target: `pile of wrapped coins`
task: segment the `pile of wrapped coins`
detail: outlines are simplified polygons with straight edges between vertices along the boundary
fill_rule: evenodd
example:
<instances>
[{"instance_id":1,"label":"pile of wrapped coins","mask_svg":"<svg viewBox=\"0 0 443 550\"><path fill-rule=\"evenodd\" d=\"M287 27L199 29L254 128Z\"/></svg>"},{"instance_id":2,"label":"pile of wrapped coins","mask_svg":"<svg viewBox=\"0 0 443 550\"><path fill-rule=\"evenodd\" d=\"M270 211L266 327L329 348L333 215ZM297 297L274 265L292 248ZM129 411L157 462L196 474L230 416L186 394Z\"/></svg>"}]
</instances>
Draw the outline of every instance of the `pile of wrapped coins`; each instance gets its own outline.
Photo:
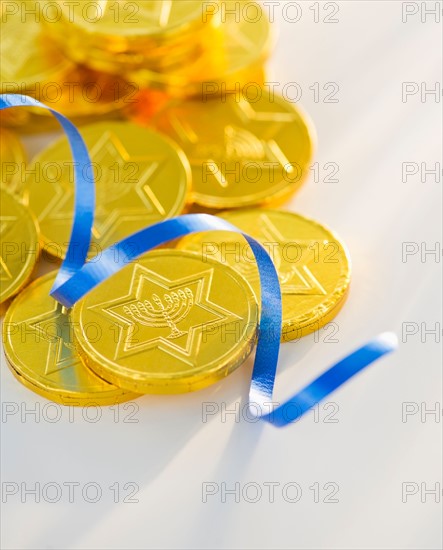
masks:
<instances>
[{"instance_id":1,"label":"pile of wrapped coins","mask_svg":"<svg viewBox=\"0 0 443 550\"><path fill-rule=\"evenodd\" d=\"M319 223L281 208L308 177L313 151L313 130L307 118L295 105L265 85L265 63L272 49L271 26L261 3L247 0L168 0L72 2L54 1L7 1L1 4L1 93L28 94L66 116L77 125L91 155L96 189L96 208L88 261L100 261L101 251L146 226L185 213L212 213L224 218L265 245L276 267L281 285L283 313L282 342L293 341L319 329L334 318L346 299L350 281L350 257L337 236ZM73 405L117 403L144 393L174 393L198 390L224 378L246 360L256 343L259 320L260 286L257 266L248 244L239 234L215 231L191 234L141 256L87 294L69 310L49 296L58 266L67 254L74 209L74 174L71 152L66 137L56 139L28 160L22 141L29 142L31 134L57 129L57 120L41 108L1 110L1 232L0 269L4 351L12 373L27 387L53 401Z\"/></svg>"}]
</instances>

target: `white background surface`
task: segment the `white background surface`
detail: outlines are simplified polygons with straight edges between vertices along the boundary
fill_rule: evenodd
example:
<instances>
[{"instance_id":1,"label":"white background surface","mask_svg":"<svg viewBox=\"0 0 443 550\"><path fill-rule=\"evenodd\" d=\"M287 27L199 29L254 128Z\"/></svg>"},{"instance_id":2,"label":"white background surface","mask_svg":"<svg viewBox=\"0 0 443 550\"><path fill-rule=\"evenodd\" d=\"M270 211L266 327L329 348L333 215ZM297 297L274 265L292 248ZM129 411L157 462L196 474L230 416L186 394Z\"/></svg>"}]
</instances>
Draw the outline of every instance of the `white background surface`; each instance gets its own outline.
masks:
<instances>
[{"instance_id":1,"label":"white background surface","mask_svg":"<svg viewBox=\"0 0 443 550\"><path fill-rule=\"evenodd\" d=\"M419 13L403 23L401 1L339 2L338 24L314 23L310 2L299 2L303 13L297 24L283 20L281 6L275 10L280 37L270 65L272 81L299 83L303 94L300 103L312 117L318 132L317 163L335 162L339 165L338 183L309 181L292 201L288 208L323 221L339 233L348 245L353 261L353 283L348 303L336 319L339 342L329 343L324 330L297 343L283 346L275 398L281 401L346 353L379 332L392 329L400 336L400 350L372 367L330 397L338 423L327 423L327 409L309 415L284 430L222 416L217 414L202 423L202 402L215 402L220 408L246 405L251 362L221 383L192 395L140 398L134 424L122 421L130 414L120 406L120 421L114 422L115 411L104 408L97 423L84 421L81 410L60 409L61 420L52 424L46 419L57 411L42 408L48 403L17 383L2 360L2 401L18 403L21 412L39 406L38 417L2 416L2 482L36 484L78 482L73 504L69 502L67 488L57 505L16 494L2 504L2 546L7 549L92 548L239 548L330 549L355 548L441 548L441 417L415 415L402 422L402 403L411 402L431 408L442 403L440 346L432 334L421 343L422 330L401 343L405 321L432 328L441 318L441 261L429 254L422 263L419 253L402 263L402 242L414 242L432 249L441 239L441 184L431 175L422 183L419 175L402 182L402 162L441 163L441 96L427 95L424 103L418 94L402 102L402 82L416 82L430 88L441 85L442 29L429 14L423 23ZM202 502L202 484L207 481L233 489L235 484L259 483L264 492L258 503L246 502L255 495L253 489L236 504L234 495L215 495ZM315 102L310 85L331 82L339 84L338 103ZM440 484L440 496L415 494L402 503L402 483ZM114 503L110 485L120 483L121 499L129 493L122 488L128 481L138 485L137 503ZM318 504L310 485L338 483L337 503L323 503L326 493L322 488ZM98 503L87 503L80 492L87 482L99 483L103 493ZM295 481L303 491L297 503L286 502L281 487ZM274 502L269 502L266 482L278 482ZM27 142L34 151L38 142L33 138ZM321 19L328 12L320 2Z\"/></svg>"}]
</instances>

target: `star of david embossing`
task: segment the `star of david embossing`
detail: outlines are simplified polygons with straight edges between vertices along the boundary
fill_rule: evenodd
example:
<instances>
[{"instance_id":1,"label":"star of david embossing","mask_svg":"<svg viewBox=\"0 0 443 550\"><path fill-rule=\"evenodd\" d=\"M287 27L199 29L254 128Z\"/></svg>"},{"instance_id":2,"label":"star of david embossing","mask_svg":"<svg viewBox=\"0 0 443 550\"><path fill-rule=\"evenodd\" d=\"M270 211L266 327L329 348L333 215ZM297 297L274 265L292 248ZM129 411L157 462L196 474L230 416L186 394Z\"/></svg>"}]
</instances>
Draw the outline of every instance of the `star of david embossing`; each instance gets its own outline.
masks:
<instances>
[{"instance_id":1,"label":"star of david embossing","mask_svg":"<svg viewBox=\"0 0 443 550\"><path fill-rule=\"evenodd\" d=\"M301 247L302 253L301 258L296 263L292 263L283 259L281 251L286 244L294 244L294 241L286 239L270 219L267 214L260 214L258 221L258 229L261 243L279 243L280 247L272 247L271 252L271 256L277 269L282 291L283 294L302 295L327 295L326 291L309 268L304 254L313 241L297 240L295 244Z\"/></svg>"},{"instance_id":2,"label":"star of david embossing","mask_svg":"<svg viewBox=\"0 0 443 550\"><path fill-rule=\"evenodd\" d=\"M8 231L12 228L13 224L18 219L14 216L0 216L0 236L3 242L3 240ZM0 281L4 281L12 279L12 274L8 268L6 262L2 256L1 252L2 252L3 247L1 247L0 252Z\"/></svg>"},{"instance_id":3,"label":"star of david embossing","mask_svg":"<svg viewBox=\"0 0 443 550\"><path fill-rule=\"evenodd\" d=\"M238 124L229 123L223 128L223 146L211 143L200 142L199 138L190 121L175 113L169 114L169 122L180 140L184 143L191 166L195 169L204 169L207 177L212 175L217 183L224 188L234 184L239 180L233 173L232 163L239 163L242 167L247 165L256 166L264 173L276 172L278 167L289 176L294 170L292 165L274 138L280 129L286 124L291 122L297 117L291 113L261 112L255 111L251 103L242 98L237 102L232 102L232 109ZM252 122L265 122L266 138L259 138L246 128Z\"/></svg>"},{"instance_id":4,"label":"star of david embossing","mask_svg":"<svg viewBox=\"0 0 443 550\"><path fill-rule=\"evenodd\" d=\"M95 240L104 239L119 226L131 221L136 221L141 219L145 222L166 215L163 207L157 198L149 182L161 167L166 159L149 155L137 156L131 156L119 138L113 133L109 131L103 134L89 151L92 163L100 166L101 172L96 184L97 194L97 203L92 233ZM65 222L70 219L73 199L73 187L65 173L55 188L54 197L40 214L39 219L59 220ZM122 181L121 175L125 174L124 169L130 161L140 170L134 176L136 183Z\"/></svg>"},{"instance_id":5,"label":"star of david embossing","mask_svg":"<svg viewBox=\"0 0 443 550\"><path fill-rule=\"evenodd\" d=\"M220 326L242 318L210 300L209 296L213 275L213 268L203 272L174 280L169 280L140 265L135 265L127 295L116 300L115 299L90 307L106 317L118 321L119 335L114 357L115 360L148 350L157 348L191 365L200 347L204 330L209 327Z\"/></svg>"},{"instance_id":6,"label":"star of david embossing","mask_svg":"<svg viewBox=\"0 0 443 550\"><path fill-rule=\"evenodd\" d=\"M48 349L45 361L45 365L44 376L50 376L66 369L77 366L81 364L79 360L73 353L74 349L72 329L69 316L64 307L60 304L54 301L54 306L52 310L32 318L26 321L26 325L35 331L37 337L42 339L48 342Z\"/></svg>"}]
</instances>

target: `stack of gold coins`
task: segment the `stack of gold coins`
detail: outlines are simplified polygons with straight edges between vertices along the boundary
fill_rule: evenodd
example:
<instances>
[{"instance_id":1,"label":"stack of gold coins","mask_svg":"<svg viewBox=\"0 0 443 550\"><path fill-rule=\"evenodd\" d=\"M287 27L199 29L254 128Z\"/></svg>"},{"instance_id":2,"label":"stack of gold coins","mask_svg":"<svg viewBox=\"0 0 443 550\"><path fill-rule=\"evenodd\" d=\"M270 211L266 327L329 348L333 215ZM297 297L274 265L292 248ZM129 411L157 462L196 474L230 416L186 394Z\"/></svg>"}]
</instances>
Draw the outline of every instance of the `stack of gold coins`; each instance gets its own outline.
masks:
<instances>
[{"instance_id":1,"label":"stack of gold coins","mask_svg":"<svg viewBox=\"0 0 443 550\"><path fill-rule=\"evenodd\" d=\"M208 2L202 2L202 15L204 19L208 11L213 15L216 22L212 27L211 40L199 56L188 59L186 63L162 72L148 69L132 76L143 84L166 91L170 95L176 97L198 96L205 100L209 98L238 92L251 82L261 86L265 79L263 65L270 53L272 42L269 20L258 2L226 0L209 6ZM255 12L254 19L246 18L241 14L244 7Z\"/></svg>"},{"instance_id":2,"label":"stack of gold coins","mask_svg":"<svg viewBox=\"0 0 443 550\"><path fill-rule=\"evenodd\" d=\"M81 3L70 4L61 0L51 6L53 10L47 24L48 33L58 40L69 57L80 63L86 63L95 69L127 73L147 67L154 70L164 71L180 65L200 54L203 49L212 18L208 16L207 21L202 20L202 2L198 0L189 0L182 2L147 0L128 2L98 2L88 6ZM51 20L57 21L57 25L51 25Z\"/></svg>"},{"instance_id":3,"label":"stack of gold coins","mask_svg":"<svg viewBox=\"0 0 443 550\"><path fill-rule=\"evenodd\" d=\"M98 70L121 75L143 88L159 89L173 96L188 96L201 94L203 86L213 94L224 86L229 89L247 81L263 82L263 64L270 52L271 40L269 22L259 3L246 1L218 0L209 3L202 0L171 1L167 0L140 0L128 2L99 2L89 5L78 3L71 4L60 0L52 3L46 19L46 31L70 60ZM236 12L246 7L254 13L254 19L241 17Z\"/></svg>"}]
</instances>

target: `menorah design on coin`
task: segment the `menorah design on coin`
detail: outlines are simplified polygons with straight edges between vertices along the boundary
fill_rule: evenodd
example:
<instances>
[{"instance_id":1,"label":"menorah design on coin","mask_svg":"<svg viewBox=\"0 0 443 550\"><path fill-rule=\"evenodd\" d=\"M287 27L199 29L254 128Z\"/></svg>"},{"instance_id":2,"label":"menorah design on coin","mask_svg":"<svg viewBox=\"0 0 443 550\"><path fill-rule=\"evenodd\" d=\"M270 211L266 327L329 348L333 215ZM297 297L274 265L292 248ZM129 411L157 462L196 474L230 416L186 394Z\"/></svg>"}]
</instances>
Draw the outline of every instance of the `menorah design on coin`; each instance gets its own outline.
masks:
<instances>
[{"instance_id":1,"label":"menorah design on coin","mask_svg":"<svg viewBox=\"0 0 443 550\"><path fill-rule=\"evenodd\" d=\"M144 326L160 328L169 327L171 331L167 338L171 339L178 338L188 333L180 330L175 326L186 317L194 304L194 297L192 292L187 286L184 290L180 290L163 295L163 300L156 294L151 294L152 303L148 300L135 302L130 305L123 308L124 312L129 315L136 321Z\"/></svg>"},{"instance_id":2,"label":"menorah design on coin","mask_svg":"<svg viewBox=\"0 0 443 550\"><path fill-rule=\"evenodd\" d=\"M231 126L227 126L224 133L225 143L225 156L230 160L240 160L246 158L252 160L261 160L266 157L266 153L262 141L250 132L244 129Z\"/></svg>"}]
</instances>

